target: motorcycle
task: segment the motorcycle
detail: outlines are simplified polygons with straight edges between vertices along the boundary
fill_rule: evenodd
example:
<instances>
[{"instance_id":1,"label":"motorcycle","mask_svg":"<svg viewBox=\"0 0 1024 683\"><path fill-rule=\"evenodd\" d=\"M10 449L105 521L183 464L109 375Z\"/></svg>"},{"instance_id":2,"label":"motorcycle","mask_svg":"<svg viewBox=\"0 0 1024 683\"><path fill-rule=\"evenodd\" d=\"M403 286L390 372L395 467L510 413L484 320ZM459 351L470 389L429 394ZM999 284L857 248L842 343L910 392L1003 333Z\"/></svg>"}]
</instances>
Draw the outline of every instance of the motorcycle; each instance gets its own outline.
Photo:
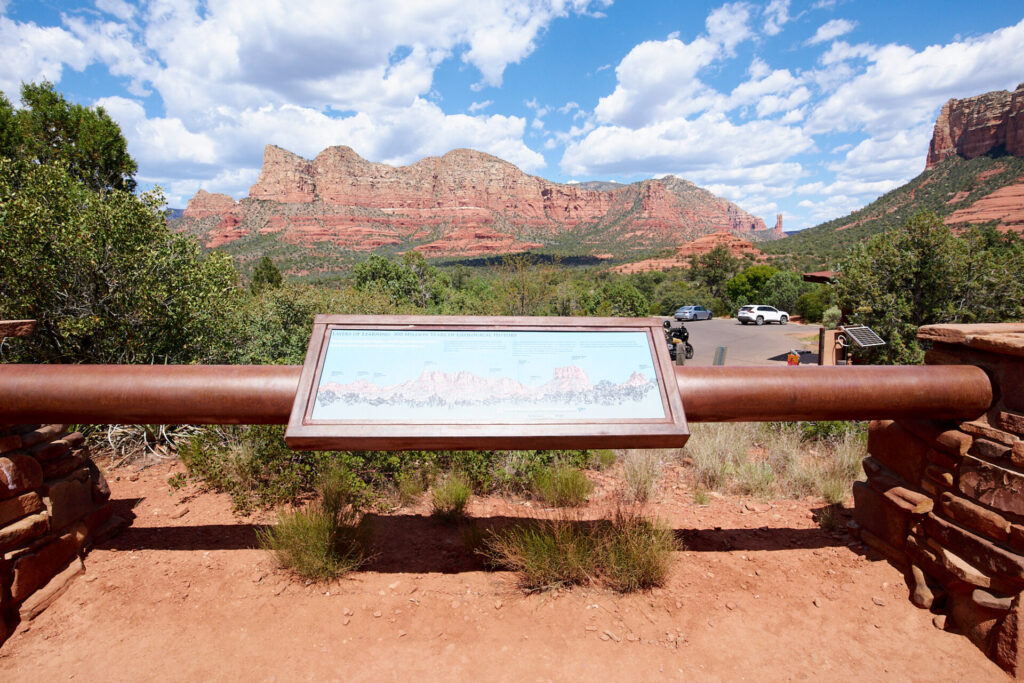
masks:
<instances>
[{"instance_id":1,"label":"motorcycle","mask_svg":"<svg viewBox=\"0 0 1024 683\"><path fill-rule=\"evenodd\" d=\"M678 353L678 346L683 344L684 358L688 360L692 359L694 352L693 346L689 342L689 332L683 324L676 328L672 328L672 322L667 320L662 323L665 330L665 335L670 357L673 362L677 361Z\"/></svg>"}]
</instances>

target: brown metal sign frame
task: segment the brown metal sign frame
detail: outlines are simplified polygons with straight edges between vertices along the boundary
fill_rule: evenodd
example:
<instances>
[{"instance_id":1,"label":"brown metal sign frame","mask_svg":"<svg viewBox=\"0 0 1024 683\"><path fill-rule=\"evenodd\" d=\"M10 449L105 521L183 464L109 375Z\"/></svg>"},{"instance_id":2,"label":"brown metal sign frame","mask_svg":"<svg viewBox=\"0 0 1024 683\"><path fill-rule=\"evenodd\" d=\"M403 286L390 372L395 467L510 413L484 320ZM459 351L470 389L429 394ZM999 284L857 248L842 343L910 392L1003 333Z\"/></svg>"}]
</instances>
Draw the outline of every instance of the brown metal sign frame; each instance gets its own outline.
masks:
<instances>
[{"instance_id":1,"label":"brown metal sign frame","mask_svg":"<svg viewBox=\"0 0 1024 683\"><path fill-rule=\"evenodd\" d=\"M314 321L313 330L285 436L287 443L294 449L327 450L495 449L499 448L534 449L582 448L655 448L682 447L689 434L660 318L556 318L453 316L362 316L318 315ZM497 419L493 422L471 421L434 422L393 420L314 420L312 416L331 333L335 330L376 331L434 331L643 332L648 342L664 417L622 419L513 421Z\"/></svg>"}]
</instances>

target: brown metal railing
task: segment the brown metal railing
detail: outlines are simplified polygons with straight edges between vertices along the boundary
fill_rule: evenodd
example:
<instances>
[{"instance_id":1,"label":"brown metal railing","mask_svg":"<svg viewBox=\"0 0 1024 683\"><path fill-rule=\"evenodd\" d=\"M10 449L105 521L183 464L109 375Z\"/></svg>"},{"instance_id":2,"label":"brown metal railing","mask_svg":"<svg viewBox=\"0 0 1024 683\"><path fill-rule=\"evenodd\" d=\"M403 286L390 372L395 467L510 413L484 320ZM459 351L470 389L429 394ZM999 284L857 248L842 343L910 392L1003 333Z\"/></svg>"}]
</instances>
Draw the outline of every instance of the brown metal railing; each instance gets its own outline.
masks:
<instances>
[{"instance_id":1,"label":"brown metal railing","mask_svg":"<svg viewBox=\"0 0 1024 683\"><path fill-rule=\"evenodd\" d=\"M108 365L11 365L0 365L0 423L59 422L85 424L123 423L146 424L286 424L298 384L300 366L130 366ZM675 374L687 418L690 422L852 419L874 419L903 417L974 419L992 404L992 386L985 372L974 366L870 366L836 367L803 366L799 367L677 367Z\"/></svg>"}]
</instances>

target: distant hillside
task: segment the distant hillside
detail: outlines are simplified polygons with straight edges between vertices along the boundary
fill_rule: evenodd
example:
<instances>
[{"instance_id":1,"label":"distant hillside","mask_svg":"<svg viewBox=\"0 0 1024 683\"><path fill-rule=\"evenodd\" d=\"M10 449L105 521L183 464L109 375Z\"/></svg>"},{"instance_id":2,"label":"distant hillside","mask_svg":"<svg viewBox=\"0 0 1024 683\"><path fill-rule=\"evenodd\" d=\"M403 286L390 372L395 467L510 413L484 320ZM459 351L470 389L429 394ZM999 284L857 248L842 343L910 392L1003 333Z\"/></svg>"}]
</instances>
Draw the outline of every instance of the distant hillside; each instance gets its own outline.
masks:
<instances>
[{"instance_id":1,"label":"distant hillside","mask_svg":"<svg viewBox=\"0 0 1024 683\"><path fill-rule=\"evenodd\" d=\"M232 252L241 267L267 254L287 273L305 275L342 271L371 251L391 254L415 249L428 258L467 259L527 251L620 260L643 258L658 250L677 247L707 234L726 231L751 239L772 239L782 232L768 229L762 219L686 180L670 176L625 185L601 182L558 184L528 174L501 159L473 150L457 150L398 168L365 160L348 147L330 147L310 161L274 145L267 145L260 177L243 200L199 190L173 228L196 235L206 246Z\"/></svg>"},{"instance_id":2,"label":"distant hillside","mask_svg":"<svg viewBox=\"0 0 1024 683\"><path fill-rule=\"evenodd\" d=\"M961 100L953 99L945 104L936 122L926 162L926 170L905 185L891 191L863 208L848 215L758 246L781 265L790 265L803 270L831 269L853 244L903 222L918 210L932 211L956 228L989 223L1005 231L1024 231L1024 149L1024 83L1013 92L999 91Z\"/></svg>"}]
</instances>

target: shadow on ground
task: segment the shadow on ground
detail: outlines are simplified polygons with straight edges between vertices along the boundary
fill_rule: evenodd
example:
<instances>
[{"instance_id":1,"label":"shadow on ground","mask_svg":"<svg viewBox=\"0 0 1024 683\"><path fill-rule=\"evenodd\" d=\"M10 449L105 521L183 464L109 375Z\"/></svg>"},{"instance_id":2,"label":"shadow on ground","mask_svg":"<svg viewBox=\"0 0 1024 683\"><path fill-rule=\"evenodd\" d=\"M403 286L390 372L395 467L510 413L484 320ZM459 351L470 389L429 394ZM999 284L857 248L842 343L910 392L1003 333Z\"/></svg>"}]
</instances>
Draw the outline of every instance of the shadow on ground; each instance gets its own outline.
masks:
<instances>
[{"instance_id":1,"label":"shadow on ground","mask_svg":"<svg viewBox=\"0 0 1024 683\"><path fill-rule=\"evenodd\" d=\"M361 570L388 573L456 573L485 570L486 566L481 556L473 551L474 539L478 540L489 531L517 524L541 521L533 518L499 516L470 519L461 523L448 522L426 515L389 515L367 514L364 522L369 525L372 545L371 558ZM771 551L833 547L845 545L849 539L843 534L815 528L765 527L758 528L675 529L674 533L684 549L692 552ZM242 523L187 526L129 527L113 538L101 544L101 548L119 550L235 550L258 548L257 533L264 525ZM580 521L575 524L595 524L589 521Z\"/></svg>"}]
</instances>

